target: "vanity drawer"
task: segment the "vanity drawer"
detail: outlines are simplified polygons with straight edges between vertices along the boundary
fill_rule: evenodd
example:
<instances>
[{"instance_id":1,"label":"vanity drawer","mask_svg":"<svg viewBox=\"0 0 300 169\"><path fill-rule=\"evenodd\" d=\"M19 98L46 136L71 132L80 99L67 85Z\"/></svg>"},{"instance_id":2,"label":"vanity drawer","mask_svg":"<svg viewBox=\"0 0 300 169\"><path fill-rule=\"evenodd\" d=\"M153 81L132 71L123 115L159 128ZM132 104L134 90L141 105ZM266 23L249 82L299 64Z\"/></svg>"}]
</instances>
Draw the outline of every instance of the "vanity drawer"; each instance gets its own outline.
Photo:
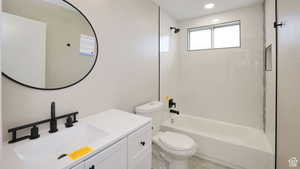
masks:
<instances>
[{"instance_id":1,"label":"vanity drawer","mask_svg":"<svg viewBox=\"0 0 300 169\"><path fill-rule=\"evenodd\" d=\"M129 157L134 158L137 156L138 156L145 152L149 151L149 147L151 150L152 136L152 127L151 122L144 127L140 129L128 136L128 153Z\"/></svg>"}]
</instances>

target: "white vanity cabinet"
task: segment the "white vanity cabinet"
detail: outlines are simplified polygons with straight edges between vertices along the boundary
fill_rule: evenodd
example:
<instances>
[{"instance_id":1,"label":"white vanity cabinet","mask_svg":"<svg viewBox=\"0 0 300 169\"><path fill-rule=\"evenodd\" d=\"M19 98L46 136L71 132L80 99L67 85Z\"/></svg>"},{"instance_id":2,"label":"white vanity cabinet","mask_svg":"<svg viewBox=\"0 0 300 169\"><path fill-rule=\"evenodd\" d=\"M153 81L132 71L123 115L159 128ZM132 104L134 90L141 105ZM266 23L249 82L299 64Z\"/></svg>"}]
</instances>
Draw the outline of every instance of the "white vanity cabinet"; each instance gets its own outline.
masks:
<instances>
[{"instance_id":1,"label":"white vanity cabinet","mask_svg":"<svg viewBox=\"0 0 300 169\"><path fill-rule=\"evenodd\" d=\"M78 165L71 169L151 169L152 149L151 143L152 137L152 133L151 124L148 124L122 139L122 140L114 144L103 151L97 154Z\"/></svg>"},{"instance_id":2,"label":"white vanity cabinet","mask_svg":"<svg viewBox=\"0 0 300 169\"><path fill-rule=\"evenodd\" d=\"M152 149L152 125L148 125L143 128L140 129L132 134L128 136L128 169L151 169Z\"/></svg>"},{"instance_id":3,"label":"white vanity cabinet","mask_svg":"<svg viewBox=\"0 0 300 169\"><path fill-rule=\"evenodd\" d=\"M72 168L73 169L85 169L85 163L82 163L78 165L77 166Z\"/></svg>"},{"instance_id":4,"label":"white vanity cabinet","mask_svg":"<svg viewBox=\"0 0 300 169\"><path fill-rule=\"evenodd\" d=\"M71 169L127 169L127 138L126 138L116 143L105 150L97 154L83 162L76 166Z\"/></svg>"},{"instance_id":5,"label":"white vanity cabinet","mask_svg":"<svg viewBox=\"0 0 300 169\"><path fill-rule=\"evenodd\" d=\"M127 169L127 139L124 139L110 147L102 152L91 158L86 161L85 164L86 169Z\"/></svg>"},{"instance_id":6,"label":"white vanity cabinet","mask_svg":"<svg viewBox=\"0 0 300 169\"><path fill-rule=\"evenodd\" d=\"M41 134L41 138L34 140L25 140L20 143L5 145L0 149L0 168L7 169L93 169L151 169L152 139L151 119L146 117L141 116L115 109L111 109L103 112L98 113L82 118L71 128L64 128L64 126L59 126L59 133L49 135L47 130ZM66 157L60 160L57 159L57 156L63 153L74 151L76 148L90 146L94 151L90 154L74 161ZM46 149L41 153L35 153L36 149ZM20 156L24 156L21 160Z\"/></svg>"}]
</instances>

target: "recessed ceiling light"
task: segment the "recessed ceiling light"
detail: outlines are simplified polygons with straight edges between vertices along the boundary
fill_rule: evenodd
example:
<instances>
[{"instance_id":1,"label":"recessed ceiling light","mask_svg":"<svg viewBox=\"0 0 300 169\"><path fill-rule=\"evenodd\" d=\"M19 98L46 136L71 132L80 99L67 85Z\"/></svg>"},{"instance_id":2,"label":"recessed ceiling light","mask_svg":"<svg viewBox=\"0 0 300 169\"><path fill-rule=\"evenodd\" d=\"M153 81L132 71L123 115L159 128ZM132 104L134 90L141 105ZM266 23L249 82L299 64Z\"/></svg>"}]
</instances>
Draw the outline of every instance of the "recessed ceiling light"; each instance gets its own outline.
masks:
<instances>
[{"instance_id":1,"label":"recessed ceiling light","mask_svg":"<svg viewBox=\"0 0 300 169\"><path fill-rule=\"evenodd\" d=\"M221 20L219 19L214 19L211 21L215 22L219 22Z\"/></svg>"},{"instance_id":2,"label":"recessed ceiling light","mask_svg":"<svg viewBox=\"0 0 300 169\"><path fill-rule=\"evenodd\" d=\"M206 10L207 9L211 9L215 7L215 4L213 3L209 3L204 6Z\"/></svg>"}]
</instances>

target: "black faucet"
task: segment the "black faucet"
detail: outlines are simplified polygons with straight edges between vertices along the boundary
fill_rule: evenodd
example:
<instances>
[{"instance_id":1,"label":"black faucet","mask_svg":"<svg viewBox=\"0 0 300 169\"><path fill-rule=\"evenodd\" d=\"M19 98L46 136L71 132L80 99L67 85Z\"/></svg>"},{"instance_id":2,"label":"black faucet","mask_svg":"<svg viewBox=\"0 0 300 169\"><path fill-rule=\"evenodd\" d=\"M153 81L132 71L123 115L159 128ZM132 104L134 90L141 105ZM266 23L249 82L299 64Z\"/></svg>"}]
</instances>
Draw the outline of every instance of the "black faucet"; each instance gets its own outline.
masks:
<instances>
[{"instance_id":1,"label":"black faucet","mask_svg":"<svg viewBox=\"0 0 300 169\"><path fill-rule=\"evenodd\" d=\"M51 115L50 124L50 128L49 133L54 133L58 131L57 126L57 121L55 113L55 102L52 102L51 105Z\"/></svg>"},{"instance_id":2,"label":"black faucet","mask_svg":"<svg viewBox=\"0 0 300 169\"><path fill-rule=\"evenodd\" d=\"M10 144L14 143L27 139L35 139L40 138L38 125L39 125L50 122L50 128L49 132L52 133L54 133L58 131L57 126L57 120L65 118L67 118L66 122L65 124L67 128L72 127L74 122L75 123L79 121L77 120L76 116L80 113L78 112L76 112L70 113L56 117L55 110L55 102L52 102L51 105L51 118L27 124L20 126L14 128L8 129L8 133L11 133L12 138L11 139L8 143ZM31 128L30 133L30 135L26 135L21 137L17 137L17 132L20 130L29 129L27 128Z\"/></svg>"},{"instance_id":3,"label":"black faucet","mask_svg":"<svg viewBox=\"0 0 300 169\"><path fill-rule=\"evenodd\" d=\"M180 113L178 110L170 109L170 113L171 113L179 115Z\"/></svg>"},{"instance_id":4,"label":"black faucet","mask_svg":"<svg viewBox=\"0 0 300 169\"><path fill-rule=\"evenodd\" d=\"M31 130L30 134L29 139L34 140L32 139L36 139L40 137L39 133L39 129L35 124L31 129Z\"/></svg>"}]
</instances>

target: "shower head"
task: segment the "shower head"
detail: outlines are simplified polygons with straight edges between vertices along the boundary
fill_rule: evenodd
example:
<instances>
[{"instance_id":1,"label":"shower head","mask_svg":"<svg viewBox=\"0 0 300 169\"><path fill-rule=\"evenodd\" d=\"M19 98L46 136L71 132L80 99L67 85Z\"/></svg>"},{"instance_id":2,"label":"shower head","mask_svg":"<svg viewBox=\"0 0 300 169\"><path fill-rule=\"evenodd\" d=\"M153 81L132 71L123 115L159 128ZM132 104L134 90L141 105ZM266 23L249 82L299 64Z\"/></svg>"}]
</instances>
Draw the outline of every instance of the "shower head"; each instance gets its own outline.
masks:
<instances>
[{"instance_id":1,"label":"shower head","mask_svg":"<svg viewBox=\"0 0 300 169\"><path fill-rule=\"evenodd\" d=\"M175 35L176 34L180 32L180 29L175 27L170 27L171 32L173 29L174 31Z\"/></svg>"}]
</instances>

